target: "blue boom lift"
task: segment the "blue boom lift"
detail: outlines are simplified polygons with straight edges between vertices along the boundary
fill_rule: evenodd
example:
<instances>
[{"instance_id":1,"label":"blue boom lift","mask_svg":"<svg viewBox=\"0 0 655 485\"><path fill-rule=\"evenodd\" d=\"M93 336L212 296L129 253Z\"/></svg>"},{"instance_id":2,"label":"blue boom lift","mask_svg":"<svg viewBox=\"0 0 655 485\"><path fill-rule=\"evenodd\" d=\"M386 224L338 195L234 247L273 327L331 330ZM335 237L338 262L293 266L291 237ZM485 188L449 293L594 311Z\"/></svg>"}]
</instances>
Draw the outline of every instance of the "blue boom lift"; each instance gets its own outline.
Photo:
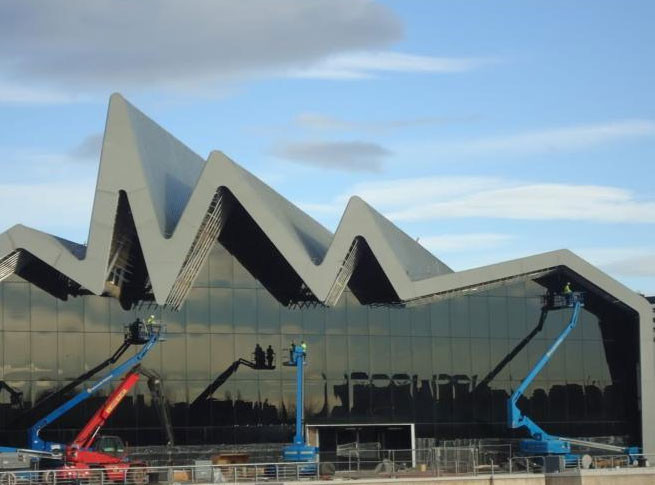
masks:
<instances>
[{"instance_id":1,"label":"blue boom lift","mask_svg":"<svg viewBox=\"0 0 655 485\"><path fill-rule=\"evenodd\" d=\"M304 462L317 462L318 458L318 448L307 444L304 437L303 428L304 402L304 367L306 360L306 353L304 348L300 345L292 345L290 352L290 360L283 365L296 367L296 425L294 439L293 443L283 448L283 461ZM313 472L309 468L304 472Z\"/></svg>"},{"instance_id":2,"label":"blue boom lift","mask_svg":"<svg viewBox=\"0 0 655 485\"><path fill-rule=\"evenodd\" d=\"M85 389L41 419L28 429L28 449L23 449L8 447L0 447L0 455L7 453L12 454L19 453L37 458L41 456L59 456L65 449L65 445L58 443L45 441L39 435L43 429L76 406L92 396L97 390L107 385L114 379L118 378L139 364L161 337L161 327L154 325L146 324L138 320L126 327L126 340L129 339L132 343L143 344L142 348L133 356L107 374L91 387Z\"/></svg>"},{"instance_id":3,"label":"blue boom lift","mask_svg":"<svg viewBox=\"0 0 655 485\"><path fill-rule=\"evenodd\" d=\"M554 295L546 297L545 311L567 308L573 308L572 316L568 324L507 401L508 427L514 429L525 428L532 438L521 440L519 447L521 453L527 456L545 456L554 455L563 456L565 461L577 461L579 456L571 453L571 445L576 445L594 449L626 454L631 462L634 462L641 451L638 447L623 447L606 444L550 435L518 408L518 401L525 391L550 360L552 356L578 323L581 309L584 305L583 293L573 292L567 295Z\"/></svg>"}]
</instances>

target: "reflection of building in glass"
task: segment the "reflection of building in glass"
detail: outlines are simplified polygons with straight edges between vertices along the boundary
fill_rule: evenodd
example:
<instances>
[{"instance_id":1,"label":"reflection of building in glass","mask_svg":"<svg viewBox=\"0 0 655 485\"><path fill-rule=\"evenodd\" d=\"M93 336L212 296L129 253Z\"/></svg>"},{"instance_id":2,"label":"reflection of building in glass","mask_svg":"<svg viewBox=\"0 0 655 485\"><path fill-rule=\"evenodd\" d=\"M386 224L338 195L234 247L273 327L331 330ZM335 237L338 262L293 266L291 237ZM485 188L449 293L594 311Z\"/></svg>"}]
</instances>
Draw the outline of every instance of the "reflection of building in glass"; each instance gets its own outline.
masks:
<instances>
[{"instance_id":1,"label":"reflection of building in glass","mask_svg":"<svg viewBox=\"0 0 655 485\"><path fill-rule=\"evenodd\" d=\"M567 310L550 312L540 325L542 296L571 280L576 289L588 292L580 323L535 382L520 406L550 432L575 437L613 436L638 444L643 434L654 438L653 375L640 375L637 367L652 369L652 334L639 334L649 329L652 309L647 302L568 252L558 252L463 273L452 273L444 264L417 248L379 215L374 215L380 238L349 239L339 261L352 270L320 283L320 273L306 276L281 254L286 250L258 225L252 213L256 204L227 191L222 197L230 214L218 236L210 232L206 260L192 251L181 256L199 261L197 276L189 271L178 281L164 273L152 274L146 247L158 243L139 239L131 196L122 191L117 200L115 233L107 252L113 265L104 289L75 283L74 263L67 274L43 255L6 250L5 235L0 235L0 278L9 275L0 285L0 380L22 395L23 410L11 393L0 390L0 444L22 444L31 406L109 356L123 339L123 324L152 313L152 308L125 310L136 302L160 299L164 280L168 280L172 306L189 278L193 283L179 311L158 308L154 313L166 326L167 340L143 362L163 377L177 443L288 442L295 413L293 369L269 364L268 356L283 359L291 342L307 341L309 348L305 403L309 425L354 425L320 439L326 447L351 438L355 425L377 424L375 431L356 431L392 446L398 423L415 423L416 437L457 438L510 438L505 423L507 398L567 322ZM133 396L126 398L107 425L106 434L119 434L132 445L165 443L146 382L140 382ZM64 441L90 416L106 395L96 396L58 421L46 437ZM168 178L152 175L152 181L186 194L181 200L186 204L195 183L169 177L174 167L166 166ZM156 141L160 130L126 104L137 134ZM319 262L326 243L318 235L305 249ZM297 214L295 231L307 231L305 215ZM403 283L395 264L414 276ZM255 363L228 372L241 358ZM275 210L294 212L275 197ZM175 226L166 218L160 221L165 233ZM120 123L107 131L110 135L125 128ZM347 283L342 295L338 283L342 275ZM38 238L32 247L50 248ZM272 197L260 187L256 197ZM94 296L92 292L112 295L117 298ZM82 270L79 279L94 277Z\"/></svg>"}]
</instances>

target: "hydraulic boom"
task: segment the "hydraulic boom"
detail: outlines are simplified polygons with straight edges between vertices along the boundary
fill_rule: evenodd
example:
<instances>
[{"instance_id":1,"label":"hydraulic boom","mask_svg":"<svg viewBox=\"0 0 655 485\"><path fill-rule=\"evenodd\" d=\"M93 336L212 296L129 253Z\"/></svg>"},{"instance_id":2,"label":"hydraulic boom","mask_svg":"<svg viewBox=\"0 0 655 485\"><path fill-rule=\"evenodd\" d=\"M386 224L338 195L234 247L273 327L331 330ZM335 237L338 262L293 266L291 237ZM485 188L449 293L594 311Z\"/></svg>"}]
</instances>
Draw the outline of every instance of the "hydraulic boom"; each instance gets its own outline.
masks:
<instances>
[{"instance_id":1,"label":"hydraulic boom","mask_svg":"<svg viewBox=\"0 0 655 485\"><path fill-rule=\"evenodd\" d=\"M550 347L507 401L508 427L514 429L525 428L529 433L532 439L525 439L520 441L520 451L527 455L561 455L574 458L571 454L571 445L583 446L594 449L624 453L628 455L631 461L635 459L635 455L640 453L640 449L636 447L621 447L612 445L550 435L518 408L517 402L532 382L550 360L552 356L577 325L584 302L582 293L577 292L567 295L556 295L552 298L548 298L540 319L540 328L545 320L545 313L549 309L555 309L572 307L573 311L570 321Z\"/></svg>"},{"instance_id":2,"label":"hydraulic boom","mask_svg":"<svg viewBox=\"0 0 655 485\"><path fill-rule=\"evenodd\" d=\"M135 355L118 366L89 388L83 390L71 399L60 406L33 425L28 431L28 447L37 451L46 451L61 450L66 447L62 444L44 441L39 435L42 429L46 427L76 406L90 397L99 389L109 384L112 379L118 378L140 363L157 342L160 337L160 327L152 325L145 325L142 321L138 321L130 326L130 332L139 331L145 339L145 344Z\"/></svg>"}]
</instances>

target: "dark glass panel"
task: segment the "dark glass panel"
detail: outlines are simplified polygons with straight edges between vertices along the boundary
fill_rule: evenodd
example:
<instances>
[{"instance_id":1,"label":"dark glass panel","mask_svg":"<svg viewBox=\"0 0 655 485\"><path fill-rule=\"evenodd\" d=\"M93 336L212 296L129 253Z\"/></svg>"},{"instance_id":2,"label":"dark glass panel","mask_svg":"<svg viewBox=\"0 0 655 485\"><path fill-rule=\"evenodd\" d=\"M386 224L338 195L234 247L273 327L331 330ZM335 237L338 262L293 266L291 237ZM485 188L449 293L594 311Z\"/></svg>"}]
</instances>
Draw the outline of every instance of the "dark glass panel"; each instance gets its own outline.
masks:
<instances>
[{"instance_id":1,"label":"dark glass panel","mask_svg":"<svg viewBox=\"0 0 655 485\"><path fill-rule=\"evenodd\" d=\"M30 380L31 359L30 342L30 332L16 332L4 331L4 377L8 380Z\"/></svg>"},{"instance_id":2,"label":"dark glass panel","mask_svg":"<svg viewBox=\"0 0 655 485\"><path fill-rule=\"evenodd\" d=\"M544 338L552 342L560 335L569 321L570 315L566 310L557 310L553 311L549 311L542 334L545 334Z\"/></svg>"},{"instance_id":3,"label":"dark glass panel","mask_svg":"<svg viewBox=\"0 0 655 485\"><path fill-rule=\"evenodd\" d=\"M293 335L298 335L302 334L302 310L296 307L291 308L285 307L280 307L280 326L282 334Z\"/></svg>"},{"instance_id":4,"label":"dark glass panel","mask_svg":"<svg viewBox=\"0 0 655 485\"><path fill-rule=\"evenodd\" d=\"M252 289L234 289L234 304L233 308L234 322L235 333L257 333L257 300L256 291Z\"/></svg>"},{"instance_id":5,"label":"dark glass panel","mask_svg":"<svg viewBox=\"0 0 655 485\"><path fill-rule=\"evenodd\" d=\"M390 337L391 347L391 365L393 374L397 374L410 375L412 372L412 359L411 355L412 351L411 346L411 337L398 337Z\"/></svg>"},{"instance_id":6,"label":"dark glass panel","mask_svg":"<svg viewBox=\"0 0 655 485\"><path fill-rule=\"evenodd\" d=\"M389 335L389 308L381 306L379 307L369 307L368 311L369 329L371 335Z\"/></svg>"},{"instance_id":7,"label":"dark glass panel","mask_svg":"<svg viewBox=\"0 0 655 485\"><path fill-rule=\"evenodd\" d=\"M82 333L59 333L57 339L51 339L52 345L58 345L59 379L72 380L84 372L84 355L80 350L83 346L84 339ZM48 356L50 361L56 358L57 354L56 349L53 349Z\"/></svg>"},{"instance_id":8,"label":"dark glass panel","mask_svg":"<svg viewBox=\"0 0 655 485\"><path fill-rule=\"evenodd\" d=\"M306 335L308 334L323 335L325 332L326 308L316 305L318 306L312 306L303 309L302 313L303 327L303 331Z\"/></svg>"},{"instance_id":9,"label":"dark glass panel","mask_svg":"<svg viewBox=\"0 0 655 485\"><path fill-rule=\"evenodd\" d=\"M341 335L346 333L346 298L342 295L336 305L326 310L326 321L325 334L339 334ZM344 294L349 294L346 290Z\"/></svg>"},{"instance_id":10,"label":"dark glass panel","mask_svg":"<svg viewBox=\"0 0 655 485\"><path fill-rule=\"evenodd\" d=\"M369 333L368 328L368 322L367 307L361 305L352 293L348 292L343 295L346 302L346 309L347 331L350 335L366 335Z\"/></svg>"},{"instance_id":11,"label":"dark glass panel","mask_svg":"<svg viewBox=\"0 0 655 485\"><path fill-rule=\"evenodd\" d=\"M328 416L337 422L345 420L348 416L350 407L349 388L348 381L346 380L343 374L341 379L328 380Z\"/></svg>"},{"instance_id":12,"label":"dark glass panel","mask_svg":"<svg viewBox=\"0 0 655 485\"><path fill-rule=\"evenodd\" d=\"M85 331L84 316L84 298L80 297L72 297L66 301L56 300L56 314L49 315L48 318L52 321L56 316L57 322L58 331L68 331L81 332Z\"/></svg>"},{"instance_id":13,"label":"dark glass panel","mask_svg":"<svg viewBox=\"0 0 655 485\"><path fill-rule=\"evenodd\" d=\"M433 365L432 364L432 339L421 337L411 337L411 348L406 349L411 358L411 369L412 373L418 375L418 379L429 379L432 374Z\"/></svg>"},{"instance_id":14,"label":"dark glass panel","mask_svg":"<svg viewBox=\"0 0 655 485\"><path fill-rule=\"evenodd\" d=\"M293 381L286 381L282 381L282 399L283 403L282 408L282 412L280 418L282 423L291 424L295 423L296 409L296 383Z\"/></svg>"},{"instance_id":15,"label":"dark glass panel","mask_svg":"<svg viewBox=\"0 0 655 485\"><path fill-rule=\"evenodd\" d=\"M162 376L166 381L181 380L186 379L186 368L187 354L186 335L182 334L171 334L166 336L166 340L162 345Z\"/></svg>"},{"instance_id":16,"label":"dark glass panel","mask_svg":"<svg viewBox=\"0 0 655 485\"><path fill-rule=\"evenodd\" d=\"M401 336L411 336L411 321L408 309L392 307L389 309L390 323L390 335Z\"/></svg>"},{"instance_id":17,"label":"dark glass panel","mask_svg":"<svg viewBox=\"0 0 655 485\"><path fill-rule=\"evenodd\" d=\"M29 315L30 306L29 302L30 298L29 293L30 285L26 283L20 282L15 283L5 282L3 294L3 310L4 330L27 331L30 329L30 313Z\"/></svg>"},{"instance_id":18,"label":"dark glass panel","mask_svg":"<svg viewBox=\"0 0 655 485\"><path fill-rule=\"evenodd\" d=\"M392 372L390 338L385 336L370 336L370 360L371 378L373 379L376 374L380 374L376 378L382 382L385 380L386 375L387 382Z\"/></svg>"},{"instance_id":19,"label":"dark glass panel","mask_svg":"<svg viewBox=\"0 0 655 485\"><path fill-rule=\"evenodd\" d=\"M451 335L450 330L450 300L445 300L430 304L430 313L432 336L441 336L448 337Z\"/></svg>"},{"instance_id":20,"label":"dark glass panel","mask_svg":"<svg viewBox=\"0 0 655 485\"><path fill-rule=\"evenodd\" d=\"M471 329L470 327L469 306L469 298L465 297L463 298L452 299L450 307L450 315L452 335L456 337L469 337Z\"/></svg>"},{"instance_id":21,"label":"dark glass panel","mask_svg":"<svg viewBox=\"0 0 655 485\"><path fill-rule=\"evenodd\" d=\"M235 259L233 259L233 274L234 288L256 288L260 285L255 278Z\"/></svg>"},{"instance_id":22,"label":"dark glass panel","mask_svg":"<svg viewBox=\"0 0 655 485\"><path fill-rule=\"evenodd\" d=\"M469 306L471 326L471 336L474 337L488 338L490 336L489 323L489 318L488 299L482 295L468 298L469 302Z\"/></svg>"},{"instance_id":23,"label":"dark glass panel","mask_svg":"<svg viewBox=\"0 0 655 485\"><path fill-rule=\"evenodd\" d=\"M327 381L321 380L316 381L306 381L304 390L305 412L305 417L309 422L320 420L327 416L328 408L327 395L328 391L327 386Z\"/></svg>"},{"instance_id":24,"label":"dark glass panel","mask_svg":"<svg viewBox=\"0 0 655 485\"><path fill-rule=\"evenodd\" d=\"M471 355L470 340L466 338L451 338L453 370L453 374L460 374L470 376L471 372Z\"/></svg>"},{"instance_id":25,"label":"dark glass panel","mask_svg":"<svg viewBox=\"0 0 655 485\"><path fill-rule=\"evenodd\" d=\"M119 301L112 298L108 298L109 302L109 309L110 331L123 334L125 325L134 321L135 317L134 312L124 310L120 305Z\"/></svg>"},{"instance_id":26,"label":"dark glass panel","mask_svg":"<svg viewBox=\"0 0 655 485\"><path fill-rule=\"evenodd\" d=\"M421 305L407 310L410 314L412 334L414 336L431 336L430 308L429 305Z\"/></svg>"},{"instance_id":27,"label":"dark glass panel","mask_svg":"<svg viewBox=\"0 0 655 485\"><path fill-rule=\"evenodd\" d=\"M574 382L582 383L584 377L583 356L582 352L583 348L581 340L566 340L558 351L565 351L566 378L569 383Z\"/></svg>"},{"instance_id":28,"label":"dark glass panel","mask_svg":"<svg viewBox=\"0 0 655 485\"><path fill-rule=\"evenodd\" d=\"M31 303L31 330L44 331L57 331L57 310L56 299L52 296L44 291L36 287L31 287L30 297Z\"/></svg>"},{"instance_id":29,"label":"dark glass panel","mask_svg":"<svg viewBox=\"0 0 655 485\"><path fill-rule=\"evenodd\" d=\"M508 322L509 336L512 338L522 338L528 333L528 325L526 315L526 306L525 299L514 297L507 297L508 311ZM530 329L538 322L530 322Z\"/></svg>"},{"instance_id":30,"label":"dark glass panel","mask_svg":"<svg viewBox=\"0 0 655 485\"><path fill-rule=\"evenodd\" d=\"M259 418L259 422L264 425L273 425L281 423L280 417L282 412L282 405L281 380L260 380L259 383L260 400Z\"/></svg>"},{"instance_id":31,"label":"dark glass panel","mask_svg":"<svg viewBox=\"0 0 655 485\"><path fill-rule=\"evenodd\" d=\"M233 278L233 257L219 244L215 244L209 256L209 286L214 287L231 287Z\"/></svg>"},{"instance_id":32,"label":"dark glass panel","mask_svg":"<svg viewBox=\"0 0 655 485\"><path fill-rule=\"evenodd\" d=\"M211 320L210 331L213 333L231 333L234 331L233 322L233 290L229 288L210 288L210 322Z\"/></svg>"},{"instance_id":33,"label":"dark glass panel","mask_svg":"<svg viewBox=\"0 0 655 485\"><path fill-rule=\"evenodd\" d=\"M86 332L109 332L109 298L91 295L83 297L84 305L84 327Z\"/></svg>"},{"instance_id":34,"label":"dark glass panel","mask_svg":"<svg viewBox=\"0 0 655 485\"><path fill-rule=\"evenodd\" d=\"M31 379L48 380L58 380L58 366L57 357L58 345L56 332L31 332L32 371Z\"/></svg>"},{"instance_id":35,"label":"dark glass panel","mask_svg":"<svg viewBox=\"0 0 655 485\"><path fill-rule=\"evenodd\" d=\"M453 368L450 338L438 337L440 338L432 338L433 373L437 375L440 374L446 374L448 375L452 374Z\"/></svg>"},{"instance_id":36,"label":"dark glass panel","mask_svg":"<svg viewBox=\"0 0 655 485\"><path fill-rule=\"evenodd\" d=\"M307 345L307 351L308 355L306 360L307 364L305 368L305 375L306 379L310 379L317 380L325 378L324 372L326 363L325 362L325 337L318 335L305 335L305 341Z\"/></svg>"},{"instance_id":37,"label":"dark glass panel","mask_svg":"<svg viewBox=\"0 0 655 485\"><path fill-rule=\"evenodd\" d=\"M606 376L602 371L603 367L607 366L605 362L601 363L601 359L604 352L602 346L602 342L594 341L582 341L583 352L582 350L584 373L585 382L589 383L601 381L605 380Z\"/></svg>"},{"instance_id":38,"label":"dark glass panel","mask_svg":"<svg viewBox=\"0 0 655 485\"><path fill-rule=\"evenodd\" d=\"M472 375L479 381L483 379L486 374L491 370L490 359L490 340L486 338L472 338L470 345L472 371Z\"/></svg>"},{"instance_id":39,"label":"dark glass panel","mask_svg":"<svg viewBox=\"0 0 655 485\"><path fill-rule=\"evenodd\" d=\"M172 424L174 428L174 432L176 436L180 436L184 426L187 426L188 418L188 402L186 381L169 379L164 378L164 391L170 406Z\"/></svg>"},{"instance_id":40,"label":"dark glass panel","mask_svg":"<svg viewBox=\"0 0 655 485\"><path fill-rule=\"evenodd\" d=\"M326 347L326 369L328 379L341 379L348 373L348 347L346 337L342 336L329 335L325 337Z\"/></svg>"},{"instance_id":41,"label":"dark glass panel","mask_svg":"<svg viewBox=\"0 0 655 485\"><path fill-rule=\"evenodd\" d=\"M211 364L210 366L210 334L188 334L186 342L187 346L186 352L187 358L187 379L192 380L208 380L210 377Z\"/></svg>"},{"instance_id":42,"label":"dark glass panel","mask_svg":"<svg viewBox=\"0 0 655 485\"><path fill-rule=\"evenodd\" d=\"M393 414L392 387L391 372L378 372L374 369L371 375L371 415L378 418L391 418ZM389 363L386 364L390 367Z\"/></svg>"},{"instance_id":43,"label":"dark glass panel","mask_svg":"<svg viewBox=\"0 0 655 485\"><path fill-rule=\"evenodd\" d=\"M581 338L585 340L602 340L602 336L599 325L598 318L587 310L583 309L580 315L580 320L579 325L581 328L582 334Z\"/></svg>"},{"instance_id":44,"label":"dark glass panel","mask_svg":"<svg viewBox=\"0 0 655 485\"><path fill-rule=\"evenodd\" d=\"M183 305L179 311L175 311L164 309L159 312L157 311L152 312L160 322L165 325L167 334L172 333L180 333L186 331L186 305ZM144 313L141 318L148 317L148 313Z\"/></svg>"},{"instance_id":45,"label":"dark glass panel","mask_svg":"<svg viewBox=\"0 0 655 485\"><path fill-rule=\"evenodd\" d=\"M280 333L280 305L266 289L256 289L257 305L257 309L258 329L259 333L278 334Z\"/></svg>"},{"instance_id":46,"label":"dark glass panel","mask_svg":"<svg viewBox=\"0 0 655 485\"><path fill-rule=\"evenodd\" d=\"M200 288L196 287L190 291L185 303L187 327L187 332L194 333L209 333L209 316L210 312L209 295L209 288L205 287Z\"/></svg>"},{"instance_id":47,"label":"dark glass panel","mask_svg":"<svg viewBox=\"0 0 655 485\"><path fill-rule=\"evenodd\" d=\"M499 297L489 297L488 300L490 331L491 338L506 338L509 336L508 325L508 319L507 298Z\"/></svg>"},{"instance_id":48,"label":"dark glass panel","mask_svg":"<svg viewBox=\"0 0 655 485\"><path fill-rule=\"evenodd\" d=\"M348 336L348 355L349 369L351 374L358 374L360 379L368 379L369 371L369 356L370 352L369 347L369 336Z\"/></svg>"},{"instance_id":49,"label":"dark glass panel","mask_svg":"<svg viewBox=\"0 0 655 485\"><path fill-rule=\"evenodd\" d=\"M228 381L218 388L207 402L207 404L213 425L230 426L234 425L235 421L235 411L234 406L236 383L235 381ZM189 395L191 402L197 396L195 395Z\"/></svg>"}]
</instances>

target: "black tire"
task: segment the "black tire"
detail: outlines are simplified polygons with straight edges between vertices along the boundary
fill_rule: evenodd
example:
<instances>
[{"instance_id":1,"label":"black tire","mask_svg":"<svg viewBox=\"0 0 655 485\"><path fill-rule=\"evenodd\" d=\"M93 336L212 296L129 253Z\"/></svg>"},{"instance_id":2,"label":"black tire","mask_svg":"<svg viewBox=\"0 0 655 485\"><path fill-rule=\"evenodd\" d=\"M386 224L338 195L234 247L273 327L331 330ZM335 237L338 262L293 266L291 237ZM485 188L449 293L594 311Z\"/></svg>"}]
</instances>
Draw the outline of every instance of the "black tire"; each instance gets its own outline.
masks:
<instances>
[{"instance_id":1,"label":"black tire","mask_svg":"<svg viewBox=\"0 0 655 485\"><path fill-rule=\"evenodd\" d=\"M334 464L330 462L322 462L319 466L319 471L321 476L334 476L336 472L336 468Z\"/></svg>"},{"instance_id":2,"label":"black tire","mask_svg":"<svg viewBox=\"0 0 655 485\"><path fill-rule=\"evenodd\" d=\"M49 485L54 485L54 484L56 480L55 479L56 471L52 470L46 471L43 477L44 484L45 483Z\"/></svg>"}]
</instances>

